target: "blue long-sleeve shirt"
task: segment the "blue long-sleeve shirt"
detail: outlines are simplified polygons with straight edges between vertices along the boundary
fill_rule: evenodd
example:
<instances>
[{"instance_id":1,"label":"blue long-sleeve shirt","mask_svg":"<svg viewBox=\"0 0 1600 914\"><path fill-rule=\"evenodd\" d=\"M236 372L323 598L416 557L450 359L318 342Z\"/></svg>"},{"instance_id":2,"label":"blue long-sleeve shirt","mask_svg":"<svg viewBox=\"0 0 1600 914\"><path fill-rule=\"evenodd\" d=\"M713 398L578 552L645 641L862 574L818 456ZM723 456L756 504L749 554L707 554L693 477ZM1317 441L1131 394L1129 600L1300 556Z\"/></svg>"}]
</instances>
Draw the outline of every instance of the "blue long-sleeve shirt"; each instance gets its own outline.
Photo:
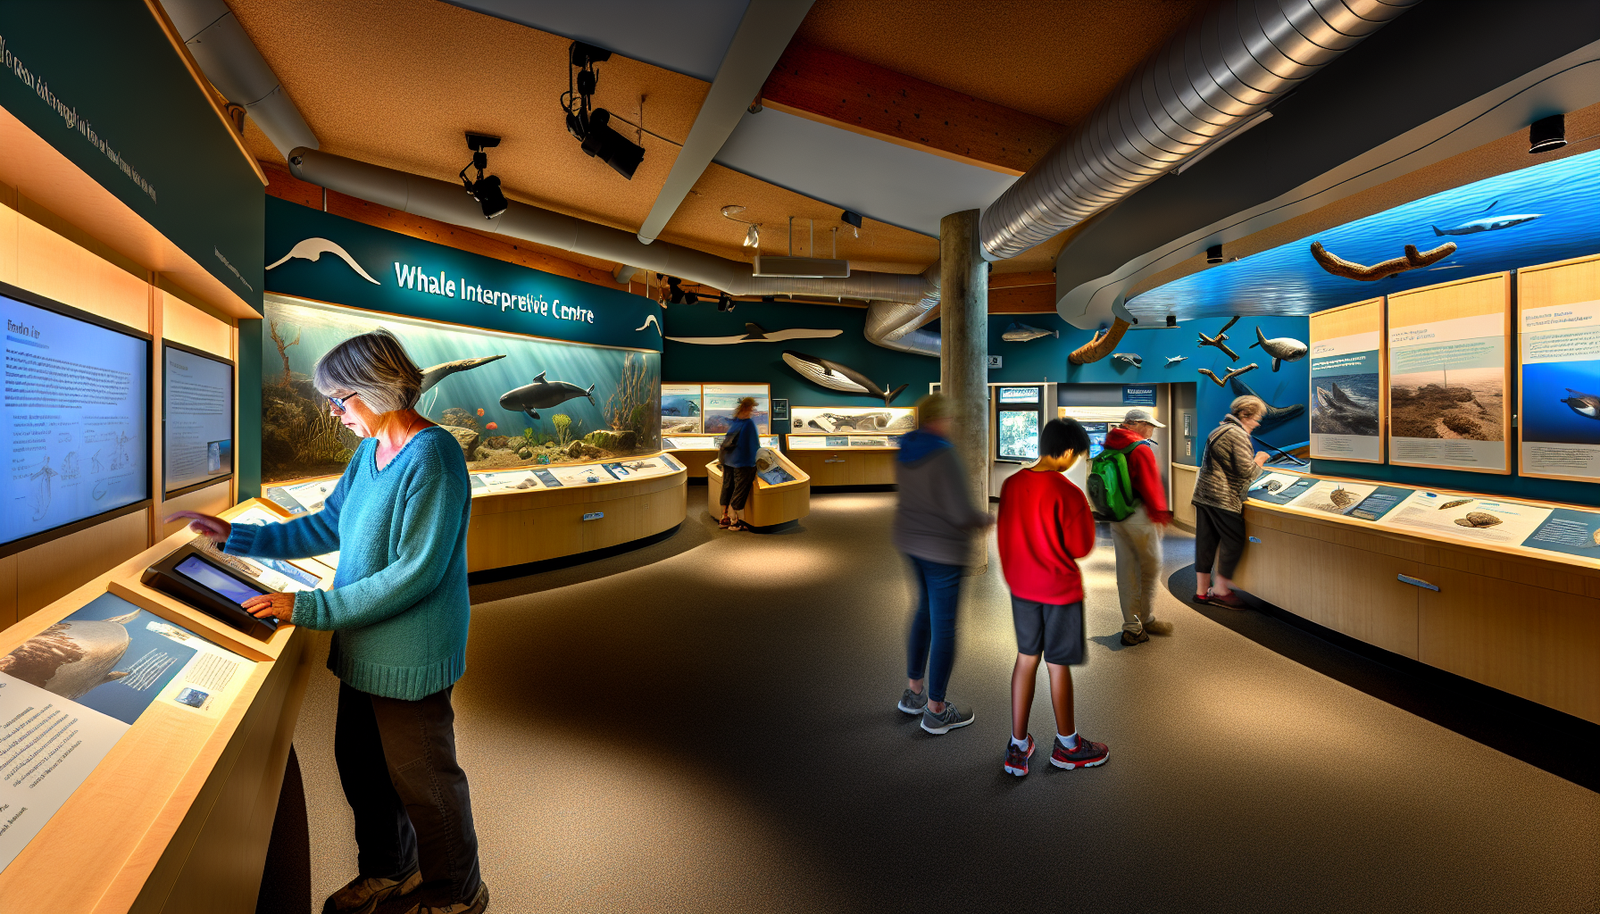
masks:
<instances>
[{"instance_id":1,"label":"blue long-sleeve shirt","mask_svg":"<svg viewBox=\"0 0 1600 914\"><path fill-rule=\"evenodd\" d=\"M757 456L760 445L759 432L752 419L746 418L742 419L736 418L731 421L725 440L731 440L736 443L733 451L724 462L728 467L754 467L757 462Z\"/></svg>"},{"instance_id":2,"label":"blue long-sleeve shirt","mask_svg":"<svg viewBox=\"0 0 1600 914\"><path fill-rule=\"evenodd\" d=\"M302 558L338 550L339 561L332 589L296 593L292 622L308 628L336 632L327 666L343 681L362 692L415 701L453 684L464 672L470 606L467 579L466 545L470 508L470 484L461 447L450 433L432 426L417 433L381 471L376 468L376 439L363 440L321 512L281 524L234 526L224 551L270 558Z\"/></svg>"}]
</instances>

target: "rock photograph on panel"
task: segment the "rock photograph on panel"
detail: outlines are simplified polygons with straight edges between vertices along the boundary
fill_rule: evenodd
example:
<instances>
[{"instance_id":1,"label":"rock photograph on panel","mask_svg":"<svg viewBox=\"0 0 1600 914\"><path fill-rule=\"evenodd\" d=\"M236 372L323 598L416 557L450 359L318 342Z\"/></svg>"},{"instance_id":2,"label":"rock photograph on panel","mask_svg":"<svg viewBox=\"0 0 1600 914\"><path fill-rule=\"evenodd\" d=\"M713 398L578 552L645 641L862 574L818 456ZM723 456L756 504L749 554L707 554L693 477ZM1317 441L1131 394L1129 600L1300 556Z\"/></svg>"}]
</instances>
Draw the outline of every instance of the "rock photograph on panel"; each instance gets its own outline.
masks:
<instances>
[{"instance_id":1,"label":"rock photograph on panel","mask_svg":"<svg viewBox=\"0 0 1600 914\"><path fill-rule=\"evenodd\" d=\"M1390 384L1391 426L1393 436L1399 438L1465 439L1474 441L1497 442L1506 440L1502 420L1504 398L1504 370L1499 368L1467 368L1463 369L1423 371L1392 376Z\"/></svg>"}]
</instances>

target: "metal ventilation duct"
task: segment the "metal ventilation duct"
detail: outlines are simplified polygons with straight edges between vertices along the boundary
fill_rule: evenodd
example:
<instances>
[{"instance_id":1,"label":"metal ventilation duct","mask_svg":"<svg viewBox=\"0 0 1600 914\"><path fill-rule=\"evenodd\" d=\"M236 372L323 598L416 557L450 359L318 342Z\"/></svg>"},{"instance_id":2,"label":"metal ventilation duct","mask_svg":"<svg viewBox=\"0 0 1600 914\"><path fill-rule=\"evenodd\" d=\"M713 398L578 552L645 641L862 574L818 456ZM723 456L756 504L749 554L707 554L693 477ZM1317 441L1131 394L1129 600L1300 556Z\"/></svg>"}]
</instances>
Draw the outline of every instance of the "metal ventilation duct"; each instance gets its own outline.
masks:
<instances>
[{"instance_id":1,"label":"metal ventilation duct","mask_svg":"<svg viewBox=\"0 0 1600 914\"><path fill-rule=\"evenodd\" d=\"M513 201L502 215L486 220L479 205L456 184L402 172L302 147L288 154L289 169L298 178L332 190L398 210L490 234L496 234L674 276L738 296L788 295L869 301L866 338L887 348L937 357L939 336L913 329L939 301L939 264L935 264L920 274L856 273L845 279L762 278L753 276L751 265L659 241L646 245L634 234Z\"/></svg>"},{"instance_id":2,"label":"metal ventilation duct","mask_svg":"<svg viewBox=\"0 0 1600 914\"><path fill-rule=\"evenodd\" d=\"M1126 197L1241 126L1308 77L1421 0L1224 0L1146 61L1079 128L1061 142L982 214L980 235L985 257L992 260L1012 258Z\"/></svg>"}]
</instances>

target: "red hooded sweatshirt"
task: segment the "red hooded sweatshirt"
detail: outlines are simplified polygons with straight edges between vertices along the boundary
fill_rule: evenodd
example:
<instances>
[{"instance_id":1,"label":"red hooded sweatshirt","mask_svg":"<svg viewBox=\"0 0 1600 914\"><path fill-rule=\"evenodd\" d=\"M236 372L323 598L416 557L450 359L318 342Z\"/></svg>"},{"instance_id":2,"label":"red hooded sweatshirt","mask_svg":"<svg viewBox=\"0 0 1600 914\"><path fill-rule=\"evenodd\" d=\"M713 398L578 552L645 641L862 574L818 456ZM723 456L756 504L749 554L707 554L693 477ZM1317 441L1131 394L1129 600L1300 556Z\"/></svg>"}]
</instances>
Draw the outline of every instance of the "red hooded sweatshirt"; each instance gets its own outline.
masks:
<instances>
[{"instance_id":1,"label":"red hooded sweatshirt","mask_svg":"<svg viewBox=\"0 0 1600 914\"><path fill-rule=\"evenodd\" d=\"M1003 573L1011 593L1020 598L1050 605L1068 605L1083 600L1083 586L1076 560L1089 554L1095 546L1095 528L1090 505L1080 489L1059 472L1037 472L1025 469L1008 477L1002 486L997 523L997 542Z\"/></svg>"},{"instance_id":2,"label":"red hooded sweatshirt","mask_svg":"<svg viewBox=\"0 0 1600 914\"><path fill-rule=\"evenodd\" d=\"M1151 521L1162 524L1172 523L1173 516L1168 506L1152 444L1148 446L1135 448L1127 457L1129 476L1133 484L1135 497L1144 505ZM1122 449L1141 439L1131 430L1119 426L1111 429L1106 436L1105 447L1111 450Z\"/></svg>"}]
</instances>

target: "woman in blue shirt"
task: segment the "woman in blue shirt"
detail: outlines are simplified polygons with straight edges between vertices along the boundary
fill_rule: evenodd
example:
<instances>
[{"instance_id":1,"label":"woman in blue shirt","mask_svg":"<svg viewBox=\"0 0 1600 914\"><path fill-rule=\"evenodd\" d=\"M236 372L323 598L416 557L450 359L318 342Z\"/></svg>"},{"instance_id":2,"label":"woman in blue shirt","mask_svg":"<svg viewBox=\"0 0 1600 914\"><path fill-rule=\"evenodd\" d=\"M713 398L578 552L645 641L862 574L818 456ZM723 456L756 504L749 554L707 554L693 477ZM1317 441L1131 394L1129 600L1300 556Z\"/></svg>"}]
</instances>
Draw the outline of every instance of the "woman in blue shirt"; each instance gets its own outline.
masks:
<instances>
[{"instance_id":1,"label":"woman in blue shirt","mask_svg":"<svg viewBox=\"0 0 1600 914\"><path fill-rule=\"evenodd\" d=\"M167 519L189 518L190 529L220 542L229 554L289 559L339 552L333 588L256 597L243 605L257 615L335 633L327 665L341 680L334 754L346 797L354 813L360 875L328 899L325 911L368 913L388 898L410 893L424 881L448 883L455 903L442 907L420 906L419 914L478 914L487 908L488 891L481 879L467 777L456 762L451 691L464 671L469 615L466 552L471 487L458 440L414 410L423 377L394 335L382 330L350 338L323 356L316 365L313 382L328 399L331 414L364 439L320 512L281 524L233 526L221 518L181 511Z\"/></svg>"},{"instance_id":2,"label":"woman in blue shirt","mask_svg":"<svg viewBox=\"0 0 1600 914\"><path fill-rule=\"evenodd\" d=\"M739 403L719 454L723 479L720 500L724 513L718 525L736 531L746 531L754 529L743 518L743 512L754 483L759 445L759 433L751 417L757 401L752 397L745 397Z\"/></svg>"}]
</instances>

